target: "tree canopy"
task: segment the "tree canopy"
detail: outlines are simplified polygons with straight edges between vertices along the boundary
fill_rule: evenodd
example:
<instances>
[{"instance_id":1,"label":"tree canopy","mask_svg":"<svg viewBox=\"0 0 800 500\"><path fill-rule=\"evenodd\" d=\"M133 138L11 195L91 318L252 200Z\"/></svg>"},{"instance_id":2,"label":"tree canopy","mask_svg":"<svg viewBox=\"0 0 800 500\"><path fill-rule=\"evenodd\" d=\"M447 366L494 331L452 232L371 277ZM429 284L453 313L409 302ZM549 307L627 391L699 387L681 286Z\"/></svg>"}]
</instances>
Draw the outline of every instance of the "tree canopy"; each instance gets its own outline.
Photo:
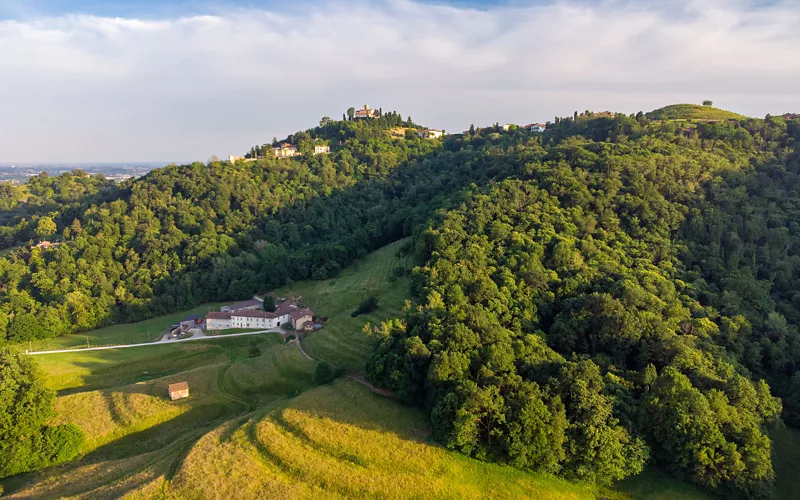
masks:
<instances>
[{"instance_id":1,"label":"tree canopy","mask_svg":"<svg viewBox=\"0 0 800 500\"><path fill-rule=\"evenodd\" d=\"M46 423L53 414L52 403L55 396L53 392L45 387L32 360L10 347L0 345L0 478L43 468L72 459L79 453L84 437L82 431L74 424L50 426Z\"/></svg>"}]
</instances>

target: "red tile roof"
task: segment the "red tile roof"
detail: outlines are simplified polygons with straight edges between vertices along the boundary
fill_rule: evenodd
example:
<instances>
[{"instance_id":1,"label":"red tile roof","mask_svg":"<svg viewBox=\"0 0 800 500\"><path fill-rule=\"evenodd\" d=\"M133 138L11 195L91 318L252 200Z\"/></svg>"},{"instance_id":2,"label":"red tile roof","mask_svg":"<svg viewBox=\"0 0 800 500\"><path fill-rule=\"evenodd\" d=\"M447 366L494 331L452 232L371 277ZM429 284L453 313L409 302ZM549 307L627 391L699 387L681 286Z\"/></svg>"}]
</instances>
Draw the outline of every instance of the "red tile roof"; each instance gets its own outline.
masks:
<instances>
[{"instance_id":1,"label":"red tile roof","mask_svg":"<svg viewBox=\"0 0 800 500\"><path fill-rule=\"evenodd\" d=\"M296 320L302 317L307 315L309 316L313 316L313 314L310 309L305 308L307 309L300 309L295 311L290 314L290 316L292 320Z\"/></svg>"},{"instance_id":2,"label":"red tile roof","mask_svg":"<svg viewBox=\"0 0 800 500\"><path fill-rule=\"evenodd\" d=\"M175 383L170 385L169 384L168 389L170 393L187 390L189 389L188 383L184 381L182 382Z\"/></svg>"},{"instance_id":3,"label":"red tile roof","mask_svg":"<svg viewBox=\"0 0 800 500\"><path fill-rule=\"evenodd\" d=\"M210 312L206 314L206 319L230 319L232 315L232 313L228 312Z\"/></svg>"},{"instance_id":4,"label":"red tile roof","mask_svg":"<svg viewBox=\"0 0 800 500\"><path fill-rule=\"evenodd\" d=\"M271 319L280 316L274 312L263 311L259 310L244 310L231 313L231 316L253 318L267 318Z\"/></svg>"}]
</instances>

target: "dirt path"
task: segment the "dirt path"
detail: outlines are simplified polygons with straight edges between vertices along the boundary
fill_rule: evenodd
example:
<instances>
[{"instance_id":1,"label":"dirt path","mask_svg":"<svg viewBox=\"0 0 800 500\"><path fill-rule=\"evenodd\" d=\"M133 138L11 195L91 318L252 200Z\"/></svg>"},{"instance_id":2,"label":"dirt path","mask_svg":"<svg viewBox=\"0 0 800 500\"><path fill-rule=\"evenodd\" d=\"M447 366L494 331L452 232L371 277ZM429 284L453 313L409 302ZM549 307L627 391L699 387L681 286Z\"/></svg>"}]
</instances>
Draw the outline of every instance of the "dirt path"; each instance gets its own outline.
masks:
<instances>
[{"instance_id":1,"label":"dirt path","mask_svg":"<svg viewBox=\"0 0 800 500\"><path fill-rule=\"evenodd\" d=\"M366 380L362 375L356 374L345 375L346 377L356 381L368 388L372 392L391 399L398 399L396 395L390 390L376 387ZM305 351L302 347L299 340L296 343L301 353L307 358L312 361L317 361L305 352Z\"/></svg>"}]
</instances>

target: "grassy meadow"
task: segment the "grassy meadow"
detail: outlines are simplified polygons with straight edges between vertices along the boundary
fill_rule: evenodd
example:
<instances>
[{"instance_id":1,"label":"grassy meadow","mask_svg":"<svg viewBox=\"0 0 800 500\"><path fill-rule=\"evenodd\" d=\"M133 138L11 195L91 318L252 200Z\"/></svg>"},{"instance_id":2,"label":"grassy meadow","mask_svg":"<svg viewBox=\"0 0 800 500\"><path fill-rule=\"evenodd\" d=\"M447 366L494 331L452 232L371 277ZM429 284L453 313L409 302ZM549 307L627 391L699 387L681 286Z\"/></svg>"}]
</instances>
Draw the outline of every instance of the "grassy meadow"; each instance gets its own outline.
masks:
<instances>
[{"instance_id":1,"label":"grassy meadow","mask_svg":"<svg viewBox=\"0 0 800 500\"><path fill-rule=\"evenodd\" d=\"M99 346L144 343L155 341L161 338L162 334L172 325L192 314L205 314L210 311L217 311L224 303L207 303L190 310L170 314L135 323L115 325L83 333L31 342L24 346L28 349L34 351L65 349L86 347L88 337L88 346Z\"/></svg>"},{"instance_id":2,"label":"grassy meadow","mask_svg":"<svg viewBox=\"0 0 800 500\"><path fill-rule=\"evenodd\" d=\"M170 493L181 498L536 498L543 499L596 498L590 486L572 484L555 478L525 473L512 468L468 459L430 443L430 431L424 414L372 393L352 380L340 379L333 384L312 389L271 411L255 414L235 426L224 426L201 439L188 455L170 484Z\"/></svg>"},{"instance_id":3,"label":"grassy meadow","mask_svg":"<svg viewBox=\"0 0 800 500\"><path fill-rule=\"evenodd\" d=\"M702 499L711 497L655 468L606 490L495 464L483 463L444 449L431 440L430 424L424 413L373 393L355 381L343 378L327 386L314 387L315 362L302 355L296 344L284 344L278 332L256 335L118 349L35 356L49 386L58 392L55 421L77 423L87 434L82 456L73 462L41 472L5 479L2 484L8 499L60 498L294 498L502 498L644 500ZM276 292L280 295L298 296L319 315L330 318L325 327L304 337L301 344L311 356L357 372L368 354L372 341L361 332L365 322L374 323L398 313L409 294L409 277L394 277L395 267L411 268L411 259L397 255L403 240L378 250L329 281L295 283ZM136 324L107 328L88 333L95 343L136 342L188 315L189 311ZM773 437L784 443L776 446L779 482L792 477L800 462L800 431L784 429ZM173 402L167 396L167 385L180 381L188 381L191 397ZM370 294L379 298L377 311L353 318L350 314ZM784 482L781 491L791 492L791 482ZM71 339L59 339L63 348L70 345Z\"/></svg>"},{"instance_id":4,"label":"grassy meadow","mask_svg":"<svg viewBox=\"0 0 800 500\"><path fill-rule=\"evenodd\" d=\"M655 110L647 114L648 118L656 120L690 120L707 121L732 119L737 120L744 119L744 116L733 112L709 106L696 105L692 104L676 104L663 107Z\"/></svg>"},{"instance_id":5,"label":"grassy meadow","mask_svg":"<svg viewBox=\"0 0 800 500\"><path fill-rule=\"evenodd\" d=\"M410 295L410 279L407 275L394 277L395 268L411 269L413 265L412 258L398 255L399 251L409 240L400 240L372 253L334 278L328 280L299 282L278 290L276 295L287 297L300 296L302 302L313 310L315 315L330 318L324 328L300 339L304 350L315 359L324 360L350 371L359 372L373 345L372 340L361 331L367 322L374 324L399 314L404 302ZM378 310L352 318L351 313L366 299L372 295L379 297Z\"/></svg>"}]
</instances>

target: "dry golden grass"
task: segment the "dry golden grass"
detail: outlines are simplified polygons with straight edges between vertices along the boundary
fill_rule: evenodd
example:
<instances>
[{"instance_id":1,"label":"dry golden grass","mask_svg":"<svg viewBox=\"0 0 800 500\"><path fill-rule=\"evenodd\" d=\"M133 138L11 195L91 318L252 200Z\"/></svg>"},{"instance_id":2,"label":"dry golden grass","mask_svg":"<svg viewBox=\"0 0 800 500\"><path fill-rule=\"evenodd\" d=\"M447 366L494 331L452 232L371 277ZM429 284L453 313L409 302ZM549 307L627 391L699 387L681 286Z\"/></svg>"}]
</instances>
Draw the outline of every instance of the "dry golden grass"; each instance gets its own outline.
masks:
<instances>
[{"instance_id":1,"label":"dry golden grass","mask_svg":"<svg viewBox=\"0 0 800 500\"><path fill-rule=\"evenodd\" d=\"M169 486L170 495L175 498L198 499L245 499L268 498L272 499L306 497L325 498L324 491L309 491L306 484L294 481L273 464L259 459L258 452L246 438L246 430L249 424L241 428L235 423L230 423L203 437L194 447L184 460L182 466Z\"/></svg>"},{"instance_id":2,"label":"dry golden grass","mask_svg":"<svg viewBox=\"0 0 800 500\"><path fill-rule=\"evenodd\" d=\"M371 393L356 382L340 380L333 385L316 388L292 400L286 408L275 411L262 418L255 417L241 425L224 427L201 439L188 456L170 486L171 494L183 498L247 498L538 498L546 499L594 498L593 490L555 479L468 459L428 443L429 429L423 414Z\"/></svg>"},{"instance_id":3,"label":"dry golden grass","mask_svg":"<svg viewBox=\"0 0 800 500\"><path fill-rule=\"evenodd\" d=\"M110 460L86 464L71 464L34 476L35 481L31 481L28 487L22 489L4 498L17 499L68 498L106 498L114 495L101 495L98 490L106 490L120 481L124 481L131 476L131 471L144 469L160 456L156 453L150 453L119 460Z\"/></svg>"},{"instance_id":4,"label":"dry golden grass","mask_svg":"<svg viewBox=\"0 0 800 500\"><path fill-rule=\"evenodd\" d=\"M200 401L213 395L216 390L216 382L221 365L211 365L163 378L113 389L98 390L78 393L56 398L55 409L57 414L56 423L76 423L86 434L86 442L83 449L85 453L132 433L147 429L172 419L188 411ZM167 385L179 381L188 381L190 388L190 398L174 401L168 398Z\"/></svg>"}]
</instances>

